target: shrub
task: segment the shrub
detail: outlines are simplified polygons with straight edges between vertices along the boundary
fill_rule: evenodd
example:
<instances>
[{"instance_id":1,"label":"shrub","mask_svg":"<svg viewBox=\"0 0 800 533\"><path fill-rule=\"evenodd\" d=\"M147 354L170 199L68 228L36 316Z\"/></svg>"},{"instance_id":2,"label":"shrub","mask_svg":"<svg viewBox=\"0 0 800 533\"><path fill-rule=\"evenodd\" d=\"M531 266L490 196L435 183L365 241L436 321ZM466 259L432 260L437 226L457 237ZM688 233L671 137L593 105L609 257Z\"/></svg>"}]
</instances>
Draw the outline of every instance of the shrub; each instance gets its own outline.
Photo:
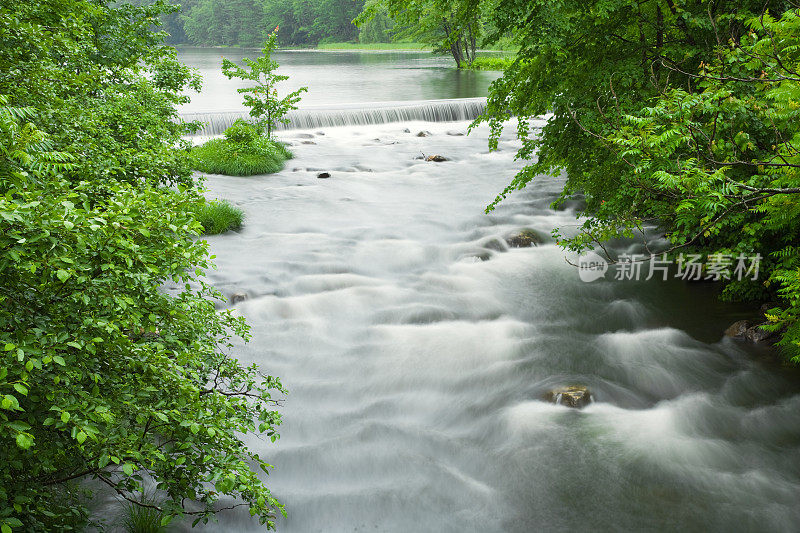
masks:
<instances>
[{"instance_id":1,"label":"shrub","mask_svg":"<svg viewBox=\"0 0 800 533\"><path fill-rule=\"evenodd\" d=\"M219 234L231 230L236 230L241 228L244 216L243 211L235 207L225 200L212 200L199 205L193 212L195 218L203 227L203 233L207 235Z\"/></svg>"},{"instance_id":2,"label":"shrub","mask_svg":"<svg viewBox=\"0 0 800 533\"><path fill-rule=\"evenodd\" d=\"M244 146L254 143L261 134L258 127L241 119L237 119L224 133L224 137L230 142Z\"/></svg>"},{"instance_id":3,"label":"shrub","mask_svg":"<svg viewBox=\"0 0 800 533\"><path fill-rule=\"evenodd\" d=\"M469 65L468 69L479 70L505 70L514 60L514 58L508 57L478 57Z\"/></svg>"}]
</instances>

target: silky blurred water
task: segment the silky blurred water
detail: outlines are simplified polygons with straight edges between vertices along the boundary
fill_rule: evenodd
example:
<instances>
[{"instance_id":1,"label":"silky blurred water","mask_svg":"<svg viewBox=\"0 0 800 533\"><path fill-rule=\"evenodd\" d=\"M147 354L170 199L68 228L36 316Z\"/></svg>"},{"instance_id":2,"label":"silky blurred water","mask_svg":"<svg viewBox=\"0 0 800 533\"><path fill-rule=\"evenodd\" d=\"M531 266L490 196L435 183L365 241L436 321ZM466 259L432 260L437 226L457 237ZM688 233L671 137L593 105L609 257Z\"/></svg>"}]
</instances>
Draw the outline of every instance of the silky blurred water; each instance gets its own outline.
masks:
<instances>
[{"instance_id":1,"label":"silky blurred water","mask_svg":"<svg viewBox=\"0 0 800 533\"><path fill-rule=\"evenodd\" d=\"M279 174L246 178L210 176L208 196L226 198L246 211L243 230L208 238L219 267L208 279L227 295L246 292L250 299L235 306L252 326L253 340L235 349L237 357L281 378L290 391L281 409L285 421L276 445L248 436L248 441L275 469L265 480L289 513L277 529L288 533L373 531L388 532L683 531L796 531L800 522L800 392L796 375L768 361L764 353L721 335L725 327L748 310L716 301L713 284L605 280L585 284L548 236L552 227L576 225L574 211L550 209L563 179L543 178L487 216L482 211L521 166L513 158L518 142L505 134L496 153L487 150L487 128L462 137L468 123L406 123L280 132L296 155ZM589 387L596 401L580 412L541 401L551 387L578 383ZM245 512L225 512L207 531L254 532L264 529ZM537 248L507 249L503 239L523 229L534 229L544 240ZM442 154L451 160L440 164L414 159L421 154ZM320 171L330 172L330 179L316 179Z\"/></svg>"}]
</instances>

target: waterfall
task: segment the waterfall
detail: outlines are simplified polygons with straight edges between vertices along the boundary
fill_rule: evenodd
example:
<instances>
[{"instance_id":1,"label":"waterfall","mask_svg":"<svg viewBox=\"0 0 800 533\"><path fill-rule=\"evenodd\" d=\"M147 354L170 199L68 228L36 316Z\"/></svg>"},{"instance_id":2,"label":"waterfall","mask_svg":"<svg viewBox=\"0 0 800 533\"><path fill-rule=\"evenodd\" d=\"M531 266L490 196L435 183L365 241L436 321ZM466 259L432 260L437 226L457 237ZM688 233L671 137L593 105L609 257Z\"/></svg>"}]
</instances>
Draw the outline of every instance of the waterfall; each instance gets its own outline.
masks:
<instances>
[{"instance_id":1,"label":"waterfall","mask_svg":"<svg viewBox=\"0 0 800 533\"><path fill-rule=\"evenodd\" d=\"M441 122L473 120L485 111L486 98L461 98L453 99L401 102L382 102L328 106L310 106L287 113L288 124L278 124L277 130L294 129L308 129L337 126L379 124L395 122L416 121ZM196 135L205 136L221 135L236 119L249 117L246 110L239 111L222 111L180 114L180 118L185 121L199 121L205 123Z\"/></svg>"}]
</instances>

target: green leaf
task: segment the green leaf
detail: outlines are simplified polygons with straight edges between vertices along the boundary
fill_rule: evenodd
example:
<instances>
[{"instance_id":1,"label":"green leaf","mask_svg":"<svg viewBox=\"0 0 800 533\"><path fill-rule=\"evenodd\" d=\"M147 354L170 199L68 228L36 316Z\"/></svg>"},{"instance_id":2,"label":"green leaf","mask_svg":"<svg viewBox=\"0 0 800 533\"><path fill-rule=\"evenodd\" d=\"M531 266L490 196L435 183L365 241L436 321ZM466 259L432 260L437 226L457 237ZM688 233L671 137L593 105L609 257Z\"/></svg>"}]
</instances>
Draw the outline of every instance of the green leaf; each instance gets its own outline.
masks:
<instances>
[{"instance_id":1,"label":"green leaf","mask_svg":"<svg viewBox=\"0 0 800 533\"><path fill-rule=\"evenodd\" d=\"M33 437L28 434L24 433L18 433L16 437L16 443L18 447L25 450L30 448L33 444Z\"/></svg>"},{"instance_id":2,"label":"green leaf","mask_svg":"<svg viewBox=\"0 0 800 533\"><path fill-rule=\"evenodd\" d=\"M133 465L129 463L125 463L122 467L123 472L128 476L132 476L134 471L134 467Z\"/></svg>"},{"instance_id":3,"label":"green leaf","mask_svg":"<svg viewBox=\"0 0 800 533\"><path fill-rule=\"evenodd\" d=\"M65 282L70 276L70 274L67 270L59 269L56 273L56 275L61 282Z\"/></svg>"}]
</instances>

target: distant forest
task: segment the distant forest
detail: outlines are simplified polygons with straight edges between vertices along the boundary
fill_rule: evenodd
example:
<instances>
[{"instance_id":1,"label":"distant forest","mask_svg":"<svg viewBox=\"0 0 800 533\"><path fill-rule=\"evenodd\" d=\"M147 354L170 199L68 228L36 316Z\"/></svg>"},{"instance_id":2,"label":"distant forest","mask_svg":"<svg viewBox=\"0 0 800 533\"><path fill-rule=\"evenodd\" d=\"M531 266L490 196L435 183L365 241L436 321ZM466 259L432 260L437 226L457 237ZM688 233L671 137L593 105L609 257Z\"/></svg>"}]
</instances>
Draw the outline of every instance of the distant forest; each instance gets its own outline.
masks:
<instances>
[{"instance_id":1,"label":"distant forest","mask_svg":"<svg viewBox=\"0 0 800 533\"><path fill-rule=\"evenodd\" d=\"M364 43L391 42L393 22L385 14L381 14L358 28L351 22L364 9L364 0L166 0L182 7L179 12L163 16L164 30L170 34L167 42L174 44L190 44L202 46L231 46L254 47L261 46L267 34L278 26L278 41L280 45L315 46L321 43L357 41ZM136 4L151 4L154 0L132 0Z\"/></svg>"}]
</instances>

